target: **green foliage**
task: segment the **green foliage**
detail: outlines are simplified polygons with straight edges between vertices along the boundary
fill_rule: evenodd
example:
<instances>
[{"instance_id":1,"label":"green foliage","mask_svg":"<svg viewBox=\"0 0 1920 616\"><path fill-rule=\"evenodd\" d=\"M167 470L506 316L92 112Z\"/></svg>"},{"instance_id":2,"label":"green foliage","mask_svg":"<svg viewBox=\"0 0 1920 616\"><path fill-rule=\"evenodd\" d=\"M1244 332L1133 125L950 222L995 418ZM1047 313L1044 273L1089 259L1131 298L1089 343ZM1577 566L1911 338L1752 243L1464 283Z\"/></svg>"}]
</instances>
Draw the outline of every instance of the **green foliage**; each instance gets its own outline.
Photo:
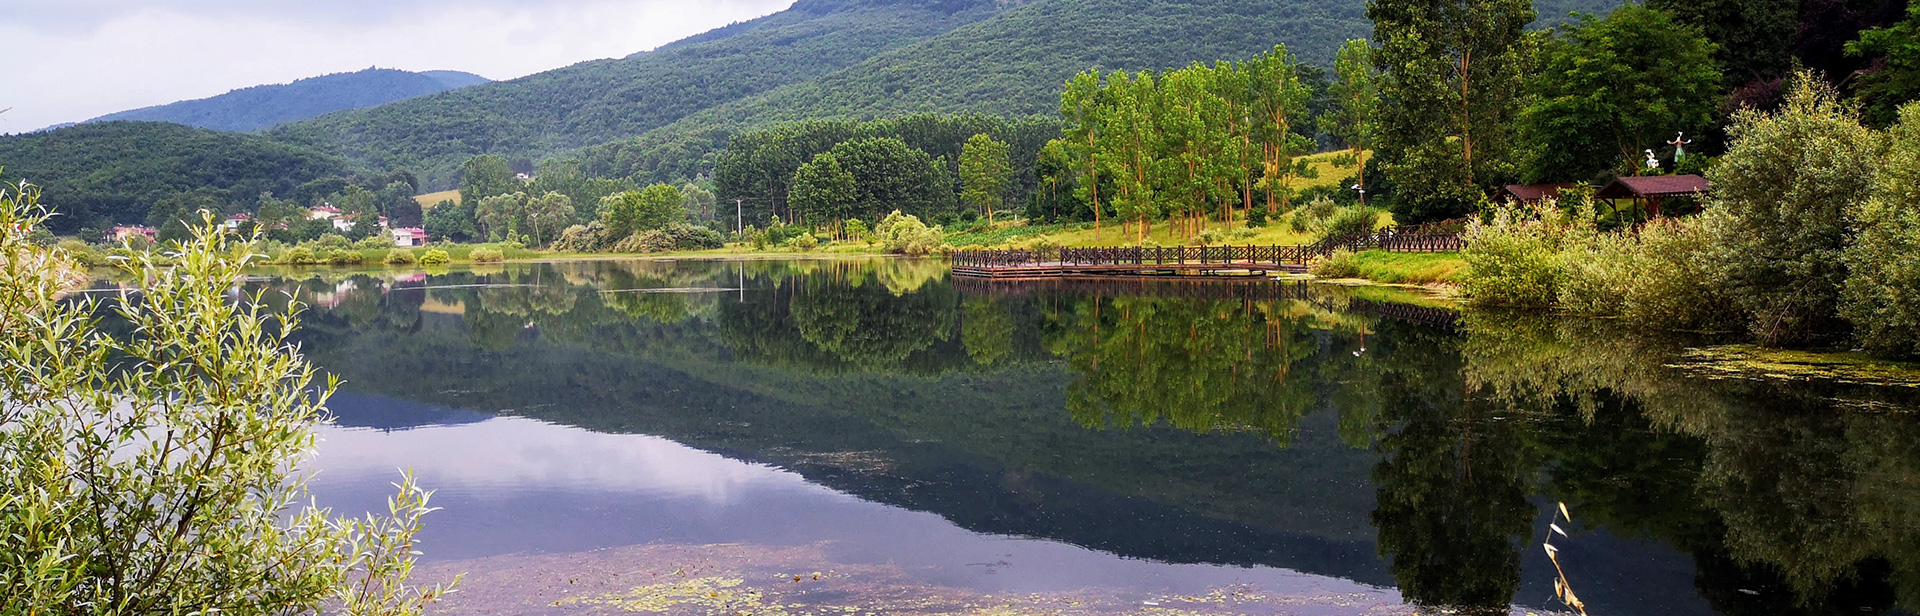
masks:
<instances>
[{"instance_id":1,"label":"green foliage","mask_svg":"<svg viewBox=\"0 0 1920 616\"><path fill-rule=\"evenodd\" d=\"M678 189L668 184L656 184L639 191L632 191L609 196L603 199L599 207L600 221L605 230L606 237L616 242L641 231L658 229L684 218L683 199Z\"/></svg>"},{"instance_id":2,"label":"green foliage","mask_svg":"<svg viewBox=\"0 0 1920 616\"><path fill-rule=\"evenodd\" d=\"M424 266L447 265L451 260L449 254L443 249L428 249L419 259L419 264Z\"/></svg>"},{"instance_id":3,"label":"green foliage","mask_svg":"<svg viewBox=\"0 0 1920 616\"><path fill-rule=\"evenodd\" d=\"M1373 147L1379 128L1380 106L1380 74L1373 60L1374 49L1369 41L1357 39L1348 42L1339 49L1335 61L1336 81L1329 85L1327 93L1333 104L1333 110L1319 117L1320 129L1344 143L1351 154L1351 160L1336 160L1336 166L1355 168L1357 185L1366 188L1364 173L1368 150Z\"/></svg>"},{"instance_id":4,"label":"green foliage","mask_svg":"<svg viewBox=\"0 0 1920 616\"><path fill-rule=\"evenodd\" d=\"M564 230L559 237L550 247L555 251L585 253L599 250L605 242L605 228L598 220L586 225L573 225Z\"/></svg>"},{"instance_id":5,"label":"green foliage","mask_svg":"<svg viewBox=\"0 0 1920 616\"><path fill-rule=\"evenodd\" d=\"M364 108L487 82L485 78L465 73L446 71L419 73L391 69L369 68L358 72L333 74L296 80L289 84L254 86L203 99L185 101L106 115L88 122L131 121L168 122L227 132L255 132L283 124L339 111Z\"/></svg>"},{"instance_id":6,"label":"green foliage","mask_svg":"<svg viewBox=\"0 0 1920 616\"><path fill-rule=\"evenodd\" d=\"M698 250L719 248L724 246L724 239L716 232L703 227L697 227L680 223L673 223L661 228L641 231L633 234L615 243L608 249L612 252L638 254L683 250Z\"/></svg>"},{"instance_id":7,"label":"green foliage","mask_svg":"<svg viewBox=\"0 0 1920 616\"><path fill-rule=\"evenodd\" d=\"M504 254L500 250L489 248L474 248L468 255L468 259L475 263L497 263L505 260Z\"/></svg>"},{"instance_id":8,"label":"green foliage","mask_svg":"<svg viewBox=\"0 0 1920 616\"><path fill-rule=\"evenodd\" d=\"M1388 102L1378 122L1378 153L1393 184L1408 188L1397 193L1390 208L1399 222L1409 224L1454 218L1477 210L1493 188L1516 177L1512 130L1525 98L1525 81L1532 68L1533 44L1522 31L1535 15L1528 0L1490 0L1470 2L1432 2L1428 0L1371 0L1367 10L1379 48L1372 57L1382 72L1379 91Z\"/></svg>"},{"instance_id":9,"label":"green foliage","mask_svg":"<svg viewBox=\"0 0 1920 616\"><path fill-rule=\"evenodd\" d=\"M440 203L426 212L424 223L424 229L431 238L442 240L471 241L483 238L478 225L478 201L463 201L457 204L449 200Z\"/></svg>"},{"instance_id":10,"label":"green foliage","mask_svg":"<svg viewBox=\"0 0 1920 616\"><path fill-rule=\"evenodd\" d=\"M458 188L460 195L460 202L464 204L477 204L483 199L496 196L524 192L526 188L518 179L511 169L509 162L503 157L495 155L484 155L468 159L460 168L460 178Z\"/></svg>"},{"instance_id":11,"label":"green foliage","mask_svg":"<svg viewBox=\"0 0 1920 616\"><path fill-rule=\"evenodd\" d=\"M1842 255L1849 269L1840 306L1841 314L1856 327L1855 337L1864 348L1880 353L1902 355L1920 354L1920 105L1910 104L1901 109L1901 121L1889 130L1889 156L1874 182L1872 197L1846 212L1855 236Z\"/></svg>"},{"instance_id":12,"label":"green foliage","mask_svg":"<svg viewBox=\"0 0 1920 616\"><path fill-rule=\"evenodd\" d=\"M1864 104L1864 119L1873 126L1889 126L1899 117L1901 106L1920 97L1920 5L1908 4L1907 19L1893 26L1861 32L1858 40L1847 44L1845 48L1850 55L1879 58L1881 65L1859 76L1855 91Z\"/></svg>"},{"instance_id":13,"label":"green foliage","mask_svg":"<svg viewBox=\"0 0 1920 616\"><path fill-rule=\"evenodd\" d=\"M1367 236L1373 234L1380 226L1380 211L1368 207L1354 206L1340 209L1325 219L1322 235L1323 239Z\"/></svg>"},{"instance_id":14,"label":"green foliage","mask_svg":"<svg viewBox=\"0 0 1920 616\"><path fill-rule=\"evenodd\" d=\"M9 609L58 614L219 612L231 614L421 614L445 589L408 587L420 517L431 511L427 495L406 476L386 518L340 519L310 504L307 468L334 384L310 388L315 372L288 337L297 330L299 306L273 311L260 295L232 302L230 285L244 274L249 251L212 223L197 227L170 266L138 253L121 267L139 289L108 306L126 326L111 332L100 326L97 302L59 300L72 283L59 255L28 246L24 236L46 218L30 196L0 195L0 411L9 426L0 436L0 599Z\"/></svg>"},{"instance_id":15,"label":"green foliage","mask_svg":"<svg viewBox=\"0 0 1920 616\"><path fill-rule=\"evenodd\" d=\"M794 210L807 213L817 218L829 221L846 219L855 212L859 198L859 188L855 179L831 152L822 152L794 172L791 184L790 201Z\"/></svg>"},{"instance_id":16,"label":"green foliage","mask_svg":"<svg viewBox=\"0 0 1920 616\"><path fill-rule=\"evenodd\" d=\"M1729 150L1708 174L1715 190L1708 207L1716 242L1724 253L1718 277L1734 304L1751 316L1747 329L1767 344L1802 344L1834 339L1846 326L1836 317L1840 290L1848 271L1841 255L1849 234L1845 213L1867 203L1884 146L1882 137L1859 123L1857 112L1820 79L1805 72L1796 75L1785 107L1773 115L1747 109L1735 115Z\"/></svg>"},{"instance_id":17,"label":"green foliage","mask_svg":"<svg viewBox=\"0 0 1920 616\"><path fill-rule=\"evenodd\" d=\"M1565 275L1559 256L1568 229L1557 204L1547 203L1530 208L1502 207L1496 210L1490 222L1474 221L1463 236L1466 245L1460 255L1469 268L1462 280L1462 288L1475 305L1537 309L1551 309L1558 300Z\"/></svg>"},{"instance_id":18,"label":"green foliage","mask_svg":"<svg viewBox=\"0 0 1920 616\"><path fill-rule=\"evenodd\" d=\"M354 167L344 160L303 147L277 143L257 136L225 133L161 123L112 122L0 137L0 160L11 177L35 181L48 190L44 204L60 214L48 222L50 230L67 235L85 228L105 228L114 224L133 224L147 219L152 205L179 195L200 194L224 204L255 205L261 193L289 194L299 185L317 177L349 175ZM224 215L224 206L214 211Z\"/></svg>"},{"instance_id":19,"label":"green foliage","mask_svg":"<svg viewBox=\"0 0 1920 616\"><path fill-rule=\"evenodd\" d=\"M929 254L939 249L944 240L941 228L937 226L930 227L926 225L917 217L903 214L897 210L891 213L876 226L875 237L888 252L917 256Z\"/></svg>"},{"instance_id":20,"label":"green foliage","mask_svg":"<svg viewBox=\"0 0 1920 616\"><path fill-rule=\"evenodd\" d=\"M393 248L388 251L383 261L386 265L412 265L416 263L416 258L412 250L401 248Z\"/></svg>"},{"instance_id":21,"label":"green foliage","mask_svg":"<svg viewBox=\"0 0 1920 616\"><path fill-rule=\"evenodd\" d=\"M1008 144L985 134L978 134L968 139L960 158L961 201L982 210L991 223L995 209L1004 209L1005 197L1011 183L1011 172Z\"/></svg>"},{"instance_id":22,"label":"green foliage","mask_svg":"<svg viewBox=\"0 0 1920 616\"><path fill-rule=\"evenodd\" d=\"M1533 79L1534 101L1519 120L1532 157L1526 175L1530 182L1588 181L1635 168L1646 150L1658 150L1679 131L1697 134L1712 128L1718 106L1722 103L1721 77L1712 59L1715 47L1694 27L1675 22L1662 10L1630 4L1597 21L1589 17L1556 33L1542 48L1541 70Z\"/></svg>"},{"instance_id":23,"label":"green foliage","mask_svg":"<svg viewBox=\"0 0 1920 616\"><path fill-rule=\"evenodd\" d=\"M1792 68L1789 43L1795 33L1801 2L1797 0L1649 0L1648 7L1666 11L1680 21L1695 26L1717 45L1714 56L1729 86L1735 87L1755 81L1780 77Z\"/></svg>"}]
</instances>

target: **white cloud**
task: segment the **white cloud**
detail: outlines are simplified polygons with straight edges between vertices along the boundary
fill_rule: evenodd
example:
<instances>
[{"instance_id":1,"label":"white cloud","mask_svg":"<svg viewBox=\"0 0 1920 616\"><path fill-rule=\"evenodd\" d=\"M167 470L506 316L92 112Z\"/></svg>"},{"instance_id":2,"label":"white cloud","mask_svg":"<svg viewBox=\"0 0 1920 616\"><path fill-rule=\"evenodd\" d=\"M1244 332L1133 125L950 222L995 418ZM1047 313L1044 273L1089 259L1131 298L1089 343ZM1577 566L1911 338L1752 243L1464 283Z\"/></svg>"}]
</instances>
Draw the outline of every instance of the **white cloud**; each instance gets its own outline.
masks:
<instances>
[{"instance_id":1,"label":"white cloud","mask_svg":"<svg viewBox=\"0 0 1920 616\"><path fill-rule=\"evenodd\" d=\"M0 110L0 132L20 132L123 110L221 94L232 89L376 66L409 70L463 70L494 79L509 79L586 60L625 56L724 25L785 9L793 0L415 0L316 2L181 0L157 3L116 0L0 0L0 10L11 17L0 25L0 36L16 60L0 64Z\"/></svg>"}]
</instances>

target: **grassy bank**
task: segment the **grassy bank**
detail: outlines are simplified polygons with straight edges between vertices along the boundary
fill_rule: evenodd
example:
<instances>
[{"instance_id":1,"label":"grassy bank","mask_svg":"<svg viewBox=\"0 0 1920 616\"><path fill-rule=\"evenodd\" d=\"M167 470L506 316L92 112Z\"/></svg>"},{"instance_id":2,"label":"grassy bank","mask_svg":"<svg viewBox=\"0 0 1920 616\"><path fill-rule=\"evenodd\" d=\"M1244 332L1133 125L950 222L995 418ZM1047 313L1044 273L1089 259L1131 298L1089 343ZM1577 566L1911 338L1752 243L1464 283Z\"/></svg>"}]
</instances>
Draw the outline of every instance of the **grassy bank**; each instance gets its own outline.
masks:
<instances>
[{"instance_id":1,"label":"grassy bank","mask_svg":"<svg viewBox=\"0 0 1920 616\"><path fill-rule=\"evenodd\" d=\"M1388 284L1458 284L1466 271L1466 264L1457 253L1395 253L1375 250L1356 253L1341 253L1316 265L1312 271L1323 278L1358 278Z\"/></svg>"}]
</instances>

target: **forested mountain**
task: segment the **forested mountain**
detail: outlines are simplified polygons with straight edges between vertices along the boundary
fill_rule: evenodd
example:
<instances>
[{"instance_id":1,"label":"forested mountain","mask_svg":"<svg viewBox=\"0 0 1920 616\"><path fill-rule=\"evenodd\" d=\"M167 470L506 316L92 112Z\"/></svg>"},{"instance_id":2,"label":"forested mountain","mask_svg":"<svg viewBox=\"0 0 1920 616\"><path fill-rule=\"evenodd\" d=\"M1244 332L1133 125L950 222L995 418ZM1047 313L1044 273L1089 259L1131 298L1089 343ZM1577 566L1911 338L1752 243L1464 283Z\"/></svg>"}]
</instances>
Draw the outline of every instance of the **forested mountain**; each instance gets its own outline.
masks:
<instances>
[{"instance_id":1,"label":"forested mountain","mask_svg":"<svg viewBox=\"0 0 1920 616\"><path fill-rule=\"evenodd\" d=\"M93 119L88 122L133 121L169 122L222 131L250 132L338 111L364 108L489 82L485 77L457 71L412 72L390 69L370 68L358 72L333 74L297 80L289 84L264 85L234 90L222 95L115 113Z\"/></svg>"},{"instance_id":2,"label":"forested mountain","mask_svg":"<svg viewBox=\"0 0 1920 616\"><path fill-rule=\"evenodd\" d=\"M709 109L636 138L591 148L584 156L593 172L663 180L706 173L709 153L717 151L735 131L783 121L836 117L883 118L918 112L974 112L1017 115L1058 113L1060 85L1074 74L1090 68L1140 70L1179 67L1195 62L1248 58L1283 43L1305 63L1329 67L1334 50L1346 40L1370 36L1365 0L1045 0L1010 9L989 19L879 55L846 70ZM1619 5L1619 0L1537 0L1541 26L1564 22L1572 12L1606 12Z\"/></svg>"},{"instance_id":3,"label":"forested mountain","mask_svg":"<svg viewBox=\"0 0 1920 616\"><path fill-rule=\"evenodd\" d=\"M359 111L339 113L274 129L271 136L337 153L377 168L410 168L432 187L450 187L458 166L473 155L488 153L531 162L572 149L638 135L704 109L824 75L865 60L874 55L993 15L1001 4L994 0L801 0L788 10L622 59L587 62L517 79Z\"/></svg>"},{"instance_id":4,"label":"forested mountain","mask_svg":"<svg viewBox=\"0 0 1920 616\"><path fill-rule=\"evenodd\" d=\"M247 205L255 203L263 191L286 195L305 182L322 177L350 175L354 169L348 161L299 146L278 143L260 136L222 132L158 122L106 122L75 126L54 131L0 137L0 164L8 181L23 179L43 187L42 203L59 214L48 223L55 233L73 233L83 229L145 220L154 202L184 193L202 193L224 203Z\"/></svg>"}]
</instances>

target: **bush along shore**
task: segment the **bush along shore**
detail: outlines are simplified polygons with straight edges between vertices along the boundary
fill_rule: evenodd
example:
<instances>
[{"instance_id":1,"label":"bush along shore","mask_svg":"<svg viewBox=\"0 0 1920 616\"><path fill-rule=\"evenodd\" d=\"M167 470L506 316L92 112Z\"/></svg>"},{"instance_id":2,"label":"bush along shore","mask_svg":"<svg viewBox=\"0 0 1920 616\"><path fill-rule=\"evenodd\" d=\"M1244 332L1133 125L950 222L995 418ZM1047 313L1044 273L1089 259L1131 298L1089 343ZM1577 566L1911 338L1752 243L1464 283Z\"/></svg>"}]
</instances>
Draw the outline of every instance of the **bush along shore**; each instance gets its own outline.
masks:
<instances>
[{"instance_id":1,"label":"bush along shore","mask_svg":"<svg viewBox=\"0 0 1920 616\"><path fill-rule=\"evenodd\" d=\"M1642 328L1707 331L1743 331L1766 346L1829 349L1860 348L1890 357L1920 354L1920 227L1920 103L1901 108L1898 122L1883 132L1862 125L1858 109L1815 75L1800 73L1792 80L1784 105L1776 111L1743 110L1735 115L1728 150L1706 173L1714 188L1697 216L1658 219L1613 231L1598 230L1593 200L1578 195L1534 205L1497 208L1466 232L1464 290L1473 304L1620 317Z\"/></svg>"}]
</instances>

